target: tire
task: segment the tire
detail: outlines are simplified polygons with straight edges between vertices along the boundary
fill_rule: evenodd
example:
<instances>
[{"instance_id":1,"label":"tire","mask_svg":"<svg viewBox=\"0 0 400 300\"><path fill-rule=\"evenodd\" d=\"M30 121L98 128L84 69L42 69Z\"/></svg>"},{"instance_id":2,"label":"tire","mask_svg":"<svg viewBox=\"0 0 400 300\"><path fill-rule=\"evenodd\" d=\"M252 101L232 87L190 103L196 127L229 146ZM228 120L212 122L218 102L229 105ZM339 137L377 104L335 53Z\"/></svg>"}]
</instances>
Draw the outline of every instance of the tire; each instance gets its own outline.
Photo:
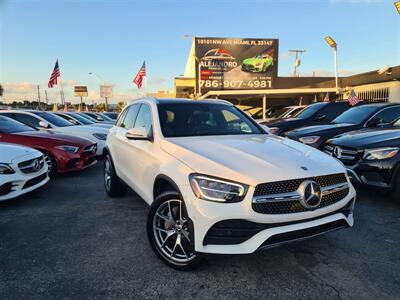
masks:
<instances>
[{"instance_id":1,"label":"tire","mask_svg":"<svg viewBox=\"0 0 400 300\"><path fill-rule=\"evenodd\" d=\"M40 151L43 153L44 159L48 166L48 174L50 178L54 178L57 174L57 164L55 159L54 156L47 152L43 151Z\"/></svg>"},{"instance_id":2,"label":"tire","mask_svg":"<svg viewBox=\"0 0 400 300\"><path fill-rule=\"evenodd\" d=\"M111 197L115 197L122 196L126 191L126 185L119 179L117 175L110 155L106 154L104 158L104 186L107 194Z\"/></svg>"},{"instance_id":3,"label":"tire","mask_svg":"<svg viewBox=\"0 0 400 300\"><path fill-rule=\"evenodd\" d=\"M168 266L181 271L188 271L193 269L198 266L202 259L201 255L194 250L194 233L192 221L188 218L186 208L184 202L178 193L173 191L168 191L159 195L151 205L147 220L147 233L150 244L156 255Z\"/></svg>"}]
</instances>

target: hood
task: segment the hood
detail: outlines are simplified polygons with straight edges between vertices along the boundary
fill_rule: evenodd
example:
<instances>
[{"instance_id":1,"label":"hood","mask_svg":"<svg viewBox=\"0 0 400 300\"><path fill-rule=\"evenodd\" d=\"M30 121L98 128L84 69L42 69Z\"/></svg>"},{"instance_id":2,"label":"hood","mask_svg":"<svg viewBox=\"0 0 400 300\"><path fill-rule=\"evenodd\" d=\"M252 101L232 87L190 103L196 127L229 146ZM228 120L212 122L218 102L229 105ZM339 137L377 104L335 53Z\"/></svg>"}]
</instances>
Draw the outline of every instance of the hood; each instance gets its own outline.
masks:
<instances>
[{"instance_id":1,"label":"hood","mask_svg":"<svg viewBox=\"0 0 400 300\"><path fill-rule=\"evenodd\" d=\"M380 147L395 146L400 147L400 129L378 129L376 130L363 130L355 131L339 136L328 141L330 143L346 147L361 149Z\"/></svg>"},{"instance_id":2,"label":"hood","mask_svg":"<svg viewBox=\"0 0 400 300\"><path fill-rule=\"evenodd\" d=\"M11 144L5 143L0 143L0 162L3 163L11 163L15 160L24 156L35 154L40 155L40 152L34 149L18 145Z\"/></svg>"},{"instance_id":3,"label":"hood","mask_svg":"<svg viewBox=\"0 0 400 300\"><path fill-rule=\"evenodd\" d=\"M350 124L329 124L325 125L320 125L303 127L298 129L293 130L288 133L288 136L308 136L316 134L317 135L321 135L330 133L330 132L338 134L344 132L346 132L350 130L353 130L358 125Z\"/></svg>"},{"instance_id":4,"label":"hood","mask_svg":"<svg viewBox=\"0 0 400 300\"><path fill-rule=\"evenodd\" d=\"M59 127L58 126L56 130L59 132L64 132L73 134L76 133L101 133L108 134L109 129L108 128L96 127L89 125L81 125L79 126L73 126Z\"/></svg>"},{"instance_id":5,"label":"hood","mask_svg":"<svg viewBox=\"0 0 400 300\"><path fill-rule=\"evenodd\" d=\"M86 146L92 144L92 141L89 140L84 138L78 137L71 135L64 134L50 130L46 130L48 131L30 131L17 133L14 135L18 135L26 137L42 139L46 139L48 141L50 140L55 142L56 143L61 143L69 145Z\"/></svg>"},{"instance_id":6,"label":"hood","mask_svg":"<svg viewBox=\"0 0 400 300\"><path fill-rule=\"evenodd\" d=\"M288 125L300 123L304 121L304 119L294 118L287 118L285 119L280 118L276 119L268 120L264 122L261 122L265 125L267 125L270 127L276 127Z\"/></svg>"},{"instance_id":7,"label":"hood","mask_svg":"<svg viewBox=\"0 0 400 300\"><path fill-rule=\"evenodd\" d=\"M163 140L161 147L165 151L191 168L193 172L205 174L237 181L254 186L263 182L268 182L346 172L341 164L329 156L313 148L291 140L272 135L242 135L234 136L191 137L171 138Z\"/></svg>"}]
</instances>

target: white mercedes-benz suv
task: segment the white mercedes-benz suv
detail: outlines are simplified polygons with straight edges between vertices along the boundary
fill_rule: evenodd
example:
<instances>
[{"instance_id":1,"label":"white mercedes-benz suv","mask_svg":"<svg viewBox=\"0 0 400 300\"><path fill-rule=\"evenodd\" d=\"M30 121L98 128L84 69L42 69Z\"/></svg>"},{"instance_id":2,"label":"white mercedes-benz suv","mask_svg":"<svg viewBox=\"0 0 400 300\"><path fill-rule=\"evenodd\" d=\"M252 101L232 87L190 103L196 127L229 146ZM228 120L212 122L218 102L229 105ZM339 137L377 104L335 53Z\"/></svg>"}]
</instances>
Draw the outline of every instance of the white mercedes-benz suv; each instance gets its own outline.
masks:
<instances>
[{"instance_id":1,"label":"white mercedes-benz suv","mask_svg":"<svg viewBox=\"0 0 400 300\"><path fill-rule=\"evenodd\" d=\"M110 131L106 142L104 176L105 189L109 196L120 196L127 185L132 188L151 206L147 223L148 238L155 253L169 266L182 270L191 269L199 263L204 253L227 254L244 254L317 235L341 228L351 227L353 223L353 210L356 194L343 165L331 157L309 146L284 138L266 133L255 121L229 103L221 100L208 101L141 99L129 104L120 115L116 124Z\"/></svg>"}]
</instances>

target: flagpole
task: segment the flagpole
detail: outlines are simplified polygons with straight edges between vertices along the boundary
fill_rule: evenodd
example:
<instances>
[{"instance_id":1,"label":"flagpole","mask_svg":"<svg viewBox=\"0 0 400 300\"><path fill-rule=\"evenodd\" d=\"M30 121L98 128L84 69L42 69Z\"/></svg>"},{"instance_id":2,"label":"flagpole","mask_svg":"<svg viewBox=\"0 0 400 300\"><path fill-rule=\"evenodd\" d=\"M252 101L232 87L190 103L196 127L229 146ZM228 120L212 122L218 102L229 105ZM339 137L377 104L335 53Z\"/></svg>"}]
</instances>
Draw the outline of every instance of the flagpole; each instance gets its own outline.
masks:
<instances>
[{"instance_id":1,"label":"flagpole","mask_svg":"<svg viewBox=\"0 0 400 300\"><path fill-rule=\"evenodd\" d=\"M65 99L63 87L61 72L60 64L59 59L57 59L58 63L58 65L60 72L60 81L61 97L61 105L64 105L65 103Z\"/></svg>"}]
</instances>

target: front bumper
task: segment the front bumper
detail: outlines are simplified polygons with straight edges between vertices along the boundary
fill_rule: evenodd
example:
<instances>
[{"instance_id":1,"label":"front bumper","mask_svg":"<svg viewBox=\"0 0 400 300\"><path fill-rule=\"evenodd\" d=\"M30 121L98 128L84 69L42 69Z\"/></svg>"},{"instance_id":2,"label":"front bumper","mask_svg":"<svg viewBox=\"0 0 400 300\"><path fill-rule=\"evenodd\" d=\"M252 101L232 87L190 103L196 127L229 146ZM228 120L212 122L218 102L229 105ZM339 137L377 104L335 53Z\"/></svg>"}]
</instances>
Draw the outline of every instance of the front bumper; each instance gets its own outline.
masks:
<instances>
[{"instance_id":1,"label":"front bumper","mask_svg":"<svg viewBox=\"0 0 400 300\"><path fill-rule=\"evenodd\" d=\"M67 153L63 151L58 153L57 160L58 172L62 173L82 170L90 167L97 163L96 154L97 156L97 147L94 143L93 148L89 146L84 149L80 149L79 153Z\"/></svg>"},{"instance_id":2,"label":"front bumper","mask_svg":"<svg viewBox=\"0 0 400 300\"><path fill-rule=\"evenodd\" d=\"M27 174L22 172L18 167L18 163L22 161L18 161L12 165L11 165L15 173L7 175L0 175L0 201L12 199L32 191L46 184L49 181L47 165L46 163L39 171ZM24 160L33 159L37 157L24 157Z\"/></svg>"},{"instance_id":3,"label":"front bumper","mask_svg":"<svg viewBox=\"0 0 400 300\"><path fill-rule=\"evenodd\" d=\"M341 200L331 205L314 210L296 213L273 215L275 214L263 214L255 212L252 207L252 196L255 188L250 188L245 199L241 202L229 204L217 203L201 200L195 197L190 186L180 187L184 198L188 213L194 227L195 251L203 253L226 254L245 254L252 253L260 249L324 233L336 229L353 226L353 214L352 210L354 203L350 205L350 201L355 201L356 193L354 189L350 184L349 194ZM210 232L214 231L220 222L233 222L243 222L238 226L241 233L240 238L235 241L229 237L229 231L219 231L220 237L214 235L214 239L210 239ZM235 235L234 231L230 229L231 235ZM347 205L352 207L346 210ZM253 228L248 227L253 224ZM292 236L287 235L292 232Z\"/></svg>"},{"instance_id":4,"label":"front bumper","mask_svg":"<svg viewBox=\"0 0 400 300\"><path fill-rule=\"evenodd\" d=\"M257 66L249 64L242 64L242 71L258 73L258 72L262 72L262 69L263 65Z\"/></svg>"},{"instance_id":5,"label":"front bumper","mask_svg":"<svg viewBox=\"0 0 400 300\"><path fill-rule=\"evenodd\" d=\"M383 161L367 161L359 160L355 165L351 166L346 166L348 174L351 180L359 184L362 184L380 188L392 188L396 172L400 169L400 162L394 159L391 159Z\"/></svg>"}]
</instances>

